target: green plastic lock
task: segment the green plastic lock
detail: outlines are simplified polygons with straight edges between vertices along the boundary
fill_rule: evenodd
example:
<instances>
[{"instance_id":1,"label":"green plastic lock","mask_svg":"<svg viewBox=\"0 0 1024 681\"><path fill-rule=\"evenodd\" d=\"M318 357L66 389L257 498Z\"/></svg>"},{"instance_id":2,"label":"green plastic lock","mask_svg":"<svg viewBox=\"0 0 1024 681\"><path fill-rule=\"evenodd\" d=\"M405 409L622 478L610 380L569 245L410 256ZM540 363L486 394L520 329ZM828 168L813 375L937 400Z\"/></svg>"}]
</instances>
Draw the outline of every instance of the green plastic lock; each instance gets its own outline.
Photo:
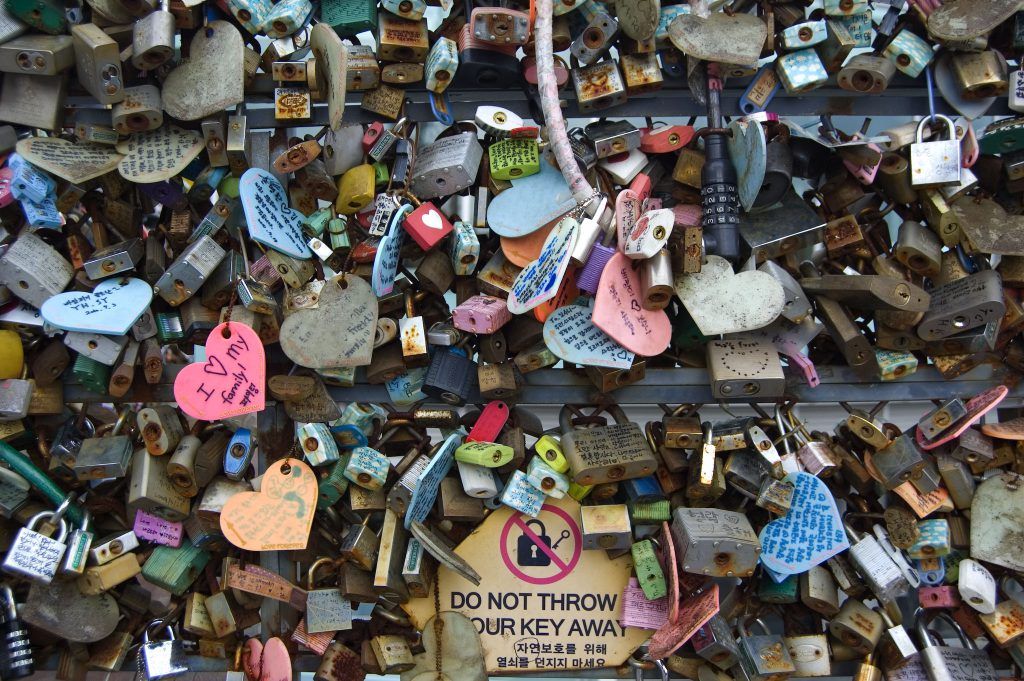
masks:
<instances>
[{"instance_id":1,"label":"green plastic lock","mask_svg":"<svg viewBox=\"0 0 1024 681\"><path fill-rule=\"evenodd\" d=\"M341 218L334 218L329 221L328 228L330 243L331 248L336 251L339 249L351 249L351 241L347 229L347 223L345 219Z\"/></svg>"},{"instance_id":2,"label":"green plastic lock","mask_svg":"<svg viewBox=\"0 0 1024 681\"><path fill-rule=\"evenodd\" d=\"M157 336L163 345L176 342L184 339L183 325L180 312L176 310L161 312L156 313L155 318L157 329Z\"/></svg>"},{"instance_id":3,"label":"green plastic lock","mask_svg":"<svg viewBox=\"0 0 1024 681\"><path fill-rule=\"evenodd\" d=\"M328 508L339 502L349 486L349 480L344 476L347 460L342 459L333 464L327 476L321 479L318 485L317 509L322 510Z\"/></svg>"},{"instance_id":4,"label":"green plastic lock","mask_svg":"<svg viewBox=\"0 0 1024 681\"><path fill-rule=\"evenodd\" d=\"M539 148L536 140L510 138L501 140L491 145L488 152L490 172L492 178L503 180L509 180L523 178L540 172L540 161Z\"/></svg>"},{"instance_id":5,"label":"green plastic lock","mask_svg":"<svg viewBox=\"0 0 1024 681\"><path fill-rule=\"evenodd\" d=\"M544 435L535 442L534 447L539 457L550 467L557 472L562 473L566 473L569 469L569 465L561 449L559 440L552 436L548 435Z\"/></svg>"},{"instance_id":6,"label":"green plastic lock","mask_svg":"<svg viewBox=\"0 0 1024 681\"><path fill-rule=\"evenodd\" d=\"M340 37L353 37L360 33L368 31L376 33L378 24L377 15L377 0L322 0L320 7L320 15L321 21L332 26Z\"/></svg>"},{"instance_id":7,"label":"green plastic lock","mask_svg":"<svg viewBox=\"0 0 1024 681\"><path fill-rule=\"evenodd\" d=\"M581 502L590 494L593 488L593 485L580 485L574 482L570 482L569 490L567 494L576 501Z\"/></svg>"},{"instance_id":8,"label":"green plastic lock","mask_svg":"<svg viewBox=\"0 0 1024 681\"><path fill-rule=\"evenodd\" d=\"M796 603L799 598L799 577L796 575L791 575L786 577L782 582L777 583L772 579L761 579L758 583L758 599L763 602L781 604L789 604Z\"/></svg>"},{"instance_id":9,"label":"green plastic lock","mask_svg":"<svg viewBox=\"0 0 1024 681\"><path fill-rule=\"evenodd\" d=\"M455 450L455 460L491 468L501 467L511 461L514 455L514 451L511 447L495 443L472 441L464 443Z\"/></svg>"},{"instance_id":10,"label":"green plastic lock","mask_svg":"<svg viewBox=\"0 0 1024 681\"><path fill-rule=\"evenodd\" d=\"M182 596L201 573L211 558L210 553L187 542L178 547L157 546L143 566L142 574L146 579L178 596Z\"/></svg>"},{"instance_id":11,"label":"green plastic lock","mask_svg":"<svg viewBox=\"0 0 1024 681\"><path fill-rule=\"evenodd\" d=\"M217 189L219 196L224 196L228 198L237 200L240 196L240 178L232 175L226 175L218 185Z\"/></svg>"},{"instance_id":12,"label":"green plastic lock","mask_svg":"<svg viewBox=\"0 0 1024 681\"><path fill-rule=\"evenodd\" d=\"M92 359L80 353L73 364L72 372L75 379L91 392L103 395L108 393L110 380L111 368Z\"/></svg>"},{"instance_id":13,"label":"green plastic lock","mask_svg":"<svg viewBox=\"0 0 1024 681\"><path fill-rule=\"evenodd\" d=\"M632 544L631 552L638 581L645 596L650 601L667 596L667 586L665 576L655 552L653 543L649 540L643 540Z\"/></svg>"},{"instance_id":14,"label":"green plastic lock","mask_svg":"<svg viewBox=\"0 0 1024 681\"><path fill-rule=\"evenodd\" d=\"M327 208L321 208L301 220L303 232L309 236L316 237L321 237L324 231L332 220L334 212Z\"/></svg>"},{"instance_id":15,"label":"green plastic lock","mask_svg":"<svg viewBox=\"0 0 1024 681\"><path fill-rule=\"evenodd\" d=\"M63 3L54 2L50 0L5 0L5 7L10 13L39 31L50 34L55 35L67 32L67 20Z\"/></svg>"},{"instance_id":16,"label":"green plastic lock","mask_svg":"<svg viewBox=\"0 0 1024 681\"><path fill-rule=\"evenodd\" d=\"M631 521L634 525L645 524L658 524L662 522L669 522L671 519L671 506L668 500L663 499L655 501L636 502L630 505L630 513Z\"/></svg>"},{"instance_id":17,"label":"green plastic lock","mask_svg":"<svg viewBox=\"0 0 1024 681\"><path fill-rule=\"evenodd\" d=\"M388 184L390 177L390 171L387 165L382 162L375 162L373 165L375 176L375 184L378 189Z\"/></svg>"}]
</instances>

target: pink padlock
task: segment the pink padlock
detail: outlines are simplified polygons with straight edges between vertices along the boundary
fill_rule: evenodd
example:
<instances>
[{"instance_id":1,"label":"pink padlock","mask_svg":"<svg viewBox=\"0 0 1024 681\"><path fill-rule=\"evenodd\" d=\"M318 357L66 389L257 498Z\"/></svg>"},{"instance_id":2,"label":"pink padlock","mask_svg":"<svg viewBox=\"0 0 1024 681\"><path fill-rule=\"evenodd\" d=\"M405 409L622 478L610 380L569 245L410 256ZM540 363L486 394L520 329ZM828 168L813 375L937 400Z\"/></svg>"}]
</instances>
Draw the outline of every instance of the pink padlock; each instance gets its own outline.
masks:
<instances>
[{"instance_id":1,"label":"pink padlock","mask_svg":"<svg viewBox=\"0 0 1024 681\"><path fill-rule=\"evenodd\" d=\"M859 165L844 159L844 165L863 185L869 185L874 182L876 176L881 165L882 151L880 147L872 142L865 146L878 153L878 162L872 165Z\"/></svg>"},{"instance_id":2,"label":"pink padlock","mask_svg":"<svg viewBox=\"0 0 1024 681\"><path fill-rule=\"evenodd\" d=\"M9 167L5 167L0 170L0 208L8 206L15 200L11 188L11 183L13 175L13 171Z\"/></svg>"},{"instance_id":3,"label":"pink padlock","mask_svg":"<svg viewBox=\"0 0 1024 681\"><path fill-rule=\"evenodd\" d=\"M492 334L510 321L511 315L504 299L485 295L475 295L452 310L453 324L457 329L478 334Z\"/></svg>"},{"instance_id":4,"label":"pink padlock","mask_svg":"<svg viewBox=\"0 0 1024 681\"><path fill-rule=\"evenodd\" d=\"M924 609L951 609L957 607L961 602L960 596L956 587L949 585L941 586L922 586L918 588L918 595L920 606Z\"/></svg>"}]
</instances>

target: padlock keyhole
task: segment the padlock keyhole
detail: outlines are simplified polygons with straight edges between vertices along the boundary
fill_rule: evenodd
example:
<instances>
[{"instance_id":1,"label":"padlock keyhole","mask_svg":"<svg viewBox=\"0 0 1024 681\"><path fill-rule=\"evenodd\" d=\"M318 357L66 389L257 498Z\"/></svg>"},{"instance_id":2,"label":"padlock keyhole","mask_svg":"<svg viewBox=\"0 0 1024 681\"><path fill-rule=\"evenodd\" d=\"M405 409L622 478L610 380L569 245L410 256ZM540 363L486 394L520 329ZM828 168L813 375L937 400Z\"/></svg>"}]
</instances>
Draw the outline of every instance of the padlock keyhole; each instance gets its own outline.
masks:
<instances>
[{"instance_id":1,"label":"padlock keyhole","mask_svg":"<svg viewBox=\"0 0 1024 681\"><path fill-rule=\"evenodd\" d=\"M537 558L538 545L534 544L530 547L531 551L531 558Z\"/></svg>"}]
</instances>

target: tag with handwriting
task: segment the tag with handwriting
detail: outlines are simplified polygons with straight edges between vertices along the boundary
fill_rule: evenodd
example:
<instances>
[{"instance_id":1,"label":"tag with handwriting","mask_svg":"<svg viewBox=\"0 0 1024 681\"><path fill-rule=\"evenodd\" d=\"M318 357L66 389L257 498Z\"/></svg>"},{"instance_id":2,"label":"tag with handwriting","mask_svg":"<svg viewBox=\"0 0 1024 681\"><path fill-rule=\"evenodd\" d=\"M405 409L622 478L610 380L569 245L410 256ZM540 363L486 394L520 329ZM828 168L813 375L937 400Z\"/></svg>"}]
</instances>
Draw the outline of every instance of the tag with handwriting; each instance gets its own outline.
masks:
<instances>
[{"instance_id":1,"label":"tag with handwriting","mask_svg":"<svg viewBox=\"0 0 1024 681\"><path fill-rule=\"evenodd\" d=\"M762 549L760 560L765 566L776 573L786 575L802 573L847 549L849 545L840 514L830 491L820 479L807 473L800 472L787 475L784 481L795 485L791 508L786 515L765 525L760 534Z\"/></svg>"},{"instance_id":2,"label":"tag with handwriting","mask_svg":"<svg viewBox=\"0 0 1024 681\"><path fill-rule=\"evenodd\" d=\"M301 226L304 215L291 207L284 187L272 174L259 168L250 168L242 175L239 185L240 198L244 211L249 234L256 241L267 247L299 259L309 259L312 254L303 235Z\"/></svg>"},{"instance_id":3,"label":"tag with handwriting","mask_svg":"<svg viewBox=\"0 0 1024 681\"><path fill-rule=\"evenodd\" d=\"M272 463L263 476L259 492L241 492L230 497L224 506L220 518L221 530L229 542L241 549L252 551L301 550L306 548L318 496L317 480L311 469L301 460L289 458Z\"/></svg>"},{"instance_id":4,"label":"tag with handwriting","mask_svg":"<svg viewBox=\"0 0 1024 681\"><path fill-rule=\"evenodd\" d=\"M916 429L916 442L921 449L926 451L934 449L958 437L977 420L993 409L1005 398L1009 391L1008 387L1004 385L998 385L985 390L969 400L965 405L967 413L961 420L958 425L945 433L937 440L930 442L926 440L921 429Z\"/></svg>"},{"instance_id":5,"label":"tag with handwriting","mask_svg":"<svg viewBox=\"0 0 1024 681\"><path fill-rule=\"evenodd\" d=\"M717 584L713 584L703 592L687 599L680 604L678 616L674 623L669 623L664 627L655 632L650 641L650 654L655 659L662 659L666 657L677 648L686 642L719 611L719 588Z\"/></svg>"},{"instance_id":6,"label":"tag with handwriting","mask_svg":"<svg viewBox=\"0 0 1024 681\"><path fill-rule=\"evenodd\" d=\"M183 411L197 420L214 421L229 417L262 411L265 406L265 352L259 336L249 327L239 322L228 322L217 325L210 333L205 349L206 361L189 364L179 372L174 383L175 400Z\"/></svg>"},{"instance_id":7,"label":"tag with handwriting","mask_svg":"<svg viewBox=\"0 0 1024 681\"><path fill-rule=\"evenodd\" d=\"M657 630L666 624L668 615L668 596L652 600L647 599L636 578L631 577L623 593L622 616L619 623L624 627L633 627L653 630Z\"/></svg>"},{"instance_id":8,"label":"tag with handwriting","mask_svg":"<svg viewBox=\"0 0 1024 681\"><path fill-rule=\"evenodd\" d=\"M634 262L618 251L609 261L603 271L597 291L592 319L592 323L626 349L642 356L653 356L661 353L668 347L671 334L671 325L664 310L645 310L640 302L642 295L638 270L633 268Z\"/></svg>"},{"instance_id":9,"label":"tag with handwriting","mask_svg":"<svg viewBox=\"0 0 1024 681\"><path fill-rule=\"evenodd\" d=\"M125 154L118 164L118 169L123 178L135 183L153 183L165 181L181 173L185 168L204 148L202 136L197 131L184 129L171 125L165 125L158 129L132 135L129 139L117 145L118 151Z\"/></svg>"},{"instance_id":10,"label":"tag with handwriting","mask_svg":"<svg viewBox=\"0 0 1024 681\"><path fill-rule=\"evenodd\" d=\"M123 156L110 146L83 142L73 143L58 137L32 137L17 141L17 153L34 165L73 184L79 184L98 177L116 169Z\"/></svg>"},{"instance_id":11,"label":"tag with handwriting","mask_svg":"<svg viewBox=\"0 0 1024 681\"><path fill-rule=\"evenodd\" d=\"M308 633L312 634L330 631L348 630L352 628L352 613L351 602L343 594L340 588L331 588L327 589L318 589L307 592L306 607L306 628Z\"/></svg>"},{"instance_id":12,"label":"tag with handwriting","mask_svg":"<svg viewBox=\"0 0 1024 681\"><path fill-rule=\"evenodd\" d=\"M279 575L258 565L248 564L243 566L237 563L231 563L228 568L226 583L228 587L287 603L299 610L304 610L307 592Z\"/></svg>"},{"instance_id":13,"label":"tag with handwriting","mask_svg":"<svg viewBox=\"0 0 1024 681\"><path fill-rule=\"evenodd\" d=\"M574 218L564 218L553 228L545 241L538 258L528 264L519 274L514 282L507 301L509 311L513 314L524 314L555 295L568 266L571 252L575 244L578 224Z\"/></svg>"},{"instance_id":14,"label":"tag with handwriting","mask_svg":"<svg viewBox=\"0 0 1024 681\"><path fill-rule=\"evenodd\" d=\"M378 303L368 284L360 276L339 276L326 282L319 295L319 306L314 309L299 309L289 315L281 325L279 340L281 348L287 357L300 366L317 369L369 365L372 355L378 315Z\"/></svg>"},{"instance_id":15,"label":"tag with handwriting","mask_svg":"<svg viewBox=\"0 0 1024 681\"><path fill-rule=\"evenodd\" d=\"M133 526L133 532L139 539L176 548L181 545L183 530L183 522L172 522L140 509L136 513Z\"/></svg>"},{"instance_id":16,"label":"tag with handwriting","mask_svg":"<svg viewBox=\"0 0 1024 681\"><path fill-rule=\"evenodd\" d=\"M406 231L400 227L406 216L414 210L410 204L402 204L392 214L386 234L381 239L377 247L372 270L371 281L373 293L379 297L390 294L393 290L399 262L401 249Z\"/></svg>"},{"instance_id":17,"label":"tag with handwriting","mask_svg":"<svg viewBox=\"0 0 1024 681\"><path fill-rule=\"evenodd\" d=\"M578 305L568 305L554 311L545 322L543 331L545 344L559 358L569 363L620 369L629 369L634 360L635 354L621 346L606 333L594 325L591 319L592 309Z\"/></svg>"},{"instance_id":18,"label":"tag with handwriting","mask_svg":"<svg viewBox=\"0 0 1024 681\"><path fill-rule=\"evenodd\" d=\"M82 291L72 291L58 294L46 300L40 309L43 318L48 324L64 330L124 336L144 312L148 310L153 294L152 287L145 280L128 277L118 277L102 281L92 292Z\"/></svg>"}]
</instances>

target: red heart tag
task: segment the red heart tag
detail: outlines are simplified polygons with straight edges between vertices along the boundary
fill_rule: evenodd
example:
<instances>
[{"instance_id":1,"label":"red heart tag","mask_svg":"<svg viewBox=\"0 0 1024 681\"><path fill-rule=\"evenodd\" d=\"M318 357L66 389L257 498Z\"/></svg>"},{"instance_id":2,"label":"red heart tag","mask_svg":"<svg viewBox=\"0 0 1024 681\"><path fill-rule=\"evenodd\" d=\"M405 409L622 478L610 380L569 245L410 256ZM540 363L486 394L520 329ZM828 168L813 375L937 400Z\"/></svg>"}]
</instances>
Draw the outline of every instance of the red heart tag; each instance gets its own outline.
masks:
<instances>
[{"instance_id":1,"label":"red heart tag","mask_svg":"<svg viewBox=\"0 0 1024 681\"><path fill-rule=\"evenodd\" d=\"M238 322L226 322L215 327L209 335L206 346L206 361L192 363L180 371L174 382L174 398L183 412L198 420L213 421L263 410L265 406L265 354L261 340L253 329Z\"/></svg>"},{"instance_id":2,"label":"red heart tag","mask_svg":"<svg viewBox=\"0 0 1024 681\"><path fill-rule=\"evenodd\" d=\"M665 310L645 310L641 303L642 295L638 272L633 268L633 262L621 252L616 252L603 271L596 295L592 322L620 345L640 356L654 356L665 350L670 342L671 326Z\"/></svg>"}]
</instances>

